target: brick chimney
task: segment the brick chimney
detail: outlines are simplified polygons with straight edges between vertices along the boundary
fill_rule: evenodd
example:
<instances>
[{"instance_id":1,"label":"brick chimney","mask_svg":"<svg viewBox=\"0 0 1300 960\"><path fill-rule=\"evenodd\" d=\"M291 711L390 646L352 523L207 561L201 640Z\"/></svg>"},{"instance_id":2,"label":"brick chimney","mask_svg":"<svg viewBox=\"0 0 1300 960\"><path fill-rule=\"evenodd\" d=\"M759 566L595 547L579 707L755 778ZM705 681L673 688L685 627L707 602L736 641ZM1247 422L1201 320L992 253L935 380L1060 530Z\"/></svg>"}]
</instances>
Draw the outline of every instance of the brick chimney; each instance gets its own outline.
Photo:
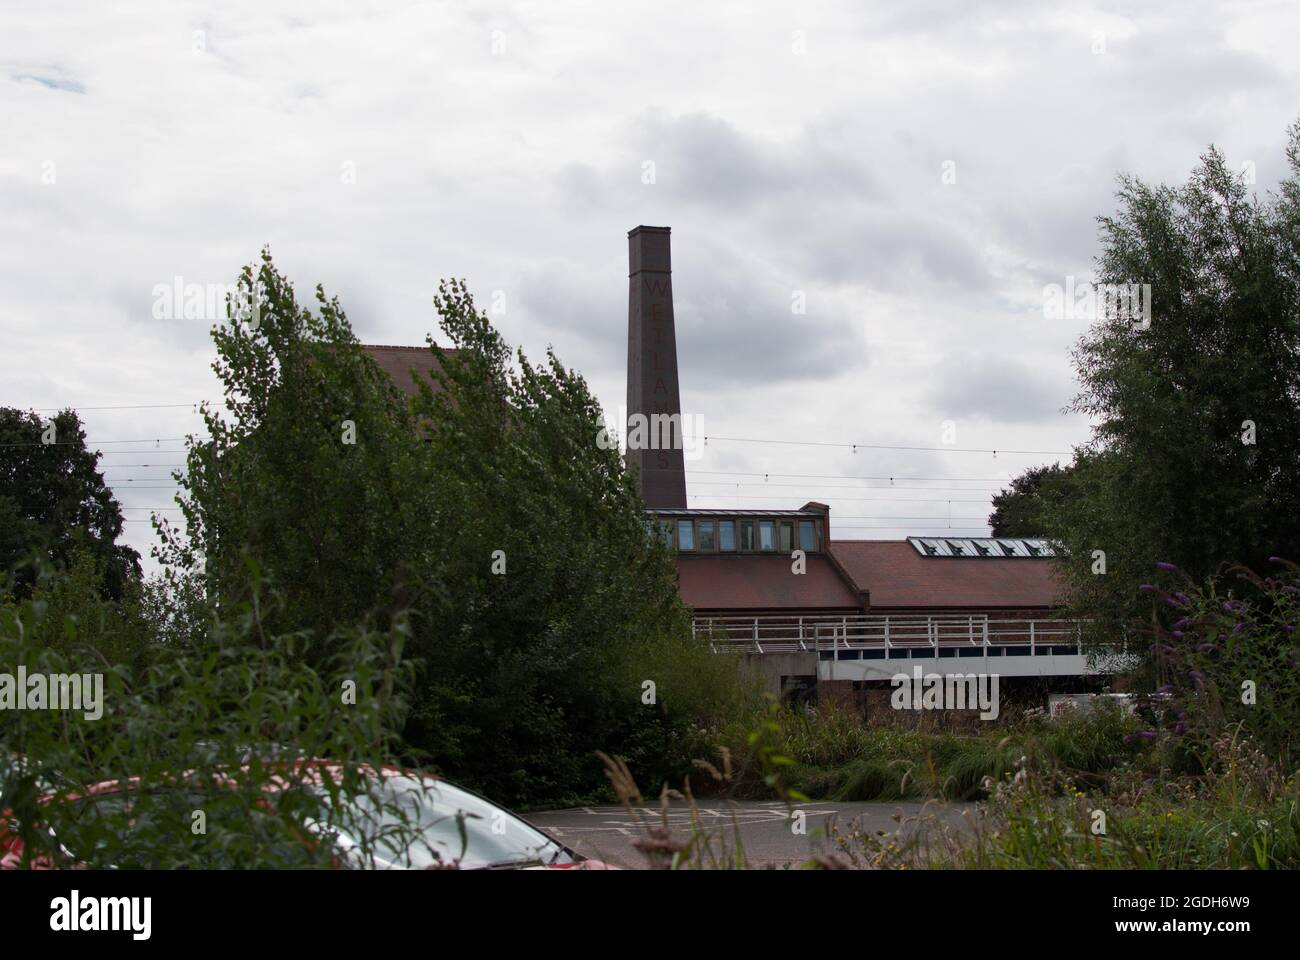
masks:
<instances>
[{"instance_id":1,"label":"brick chimney","mask_svg":"<svg viewBox=\"0 0 1300 960\"><path fill-rule=\"evenodd\" d=\"M627 463L635 470L643 498L649 508L683 508L687 507L670 259L670 228L639 226L629 232L629 305L627 401Z\"/></svg>"}]
</instances>

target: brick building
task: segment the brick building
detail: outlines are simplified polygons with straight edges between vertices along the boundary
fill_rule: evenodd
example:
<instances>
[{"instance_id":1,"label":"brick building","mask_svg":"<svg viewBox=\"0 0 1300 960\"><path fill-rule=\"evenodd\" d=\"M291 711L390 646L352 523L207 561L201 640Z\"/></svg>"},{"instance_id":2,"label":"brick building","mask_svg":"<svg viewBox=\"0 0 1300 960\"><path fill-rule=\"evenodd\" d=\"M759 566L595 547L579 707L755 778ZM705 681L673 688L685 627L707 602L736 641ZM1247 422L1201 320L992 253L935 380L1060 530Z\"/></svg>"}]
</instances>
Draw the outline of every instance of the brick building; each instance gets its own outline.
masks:
<instances>
[{"instance_id":1,"label":"brick building","mask_svg":"<svg viewBox=\"0 0 1300 960\"><path fill-rule=\"evenodd\" d=\"M816 501L786 510L687 508L669 228L640 226L630 231L627 405L629 441L633 417L661 419L675 443L627 450L626 457L647 505L647 524L674 547L680 596L694 614L697 635L718 647L733 644L763 661L774 689L849 683L862 687L898 671L897 660L982 658L983 667L1010 676L1078 676L1088 672L1074 625L1059 618L1060 586L1053 575L1050 544L1025 538L911 537L900 540L859 540L835 537L830 507ZM404 390L414 392L409 371L430 375L437 365L427 347L374 346L365 348Z\"/></svg>"}]
</instances>

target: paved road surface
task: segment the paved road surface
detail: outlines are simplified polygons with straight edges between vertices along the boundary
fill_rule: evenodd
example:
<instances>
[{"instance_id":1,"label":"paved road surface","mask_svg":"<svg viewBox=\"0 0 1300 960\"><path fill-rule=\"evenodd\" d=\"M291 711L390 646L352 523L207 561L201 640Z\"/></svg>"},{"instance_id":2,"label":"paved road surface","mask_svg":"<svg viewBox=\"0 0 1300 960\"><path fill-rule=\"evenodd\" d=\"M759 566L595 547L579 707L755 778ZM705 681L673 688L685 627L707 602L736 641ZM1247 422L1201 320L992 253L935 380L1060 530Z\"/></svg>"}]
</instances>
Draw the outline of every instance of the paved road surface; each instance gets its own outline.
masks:
<instances>
[{"instance_id":1,"label":"paved road surface","mask_svg":"<svg viewBox=\"0 0 1300 960\"><path fill-rule=\"evenodd\" d=\"M801 862L835 847L827 838L833 827L842 833L853 826L864 831L906 835L917 827L914 819L924 807L919 803L848 802L804 803L794 808L804 813L802 834L794 829L796 822L781 802L737 802L700 800L701 822L713 837L726 836L729 849L734 847L735 832L738 828L749 865L781 867ZM639 819L620 806L602 806L529 813L526 818L582 854L624 867L643 867L647 858L632 846L633 841L645 835L645 825L656 826L662 822L658 806L637 808ZM690 811L684 803L676 802L669 809L669 826L675 836L683 839L690 834ZM930 804L923 811L955 826L970 821L960 815L969 806ZM713 849L720 849L720 838Z\"/></svg>"}]
</instances>

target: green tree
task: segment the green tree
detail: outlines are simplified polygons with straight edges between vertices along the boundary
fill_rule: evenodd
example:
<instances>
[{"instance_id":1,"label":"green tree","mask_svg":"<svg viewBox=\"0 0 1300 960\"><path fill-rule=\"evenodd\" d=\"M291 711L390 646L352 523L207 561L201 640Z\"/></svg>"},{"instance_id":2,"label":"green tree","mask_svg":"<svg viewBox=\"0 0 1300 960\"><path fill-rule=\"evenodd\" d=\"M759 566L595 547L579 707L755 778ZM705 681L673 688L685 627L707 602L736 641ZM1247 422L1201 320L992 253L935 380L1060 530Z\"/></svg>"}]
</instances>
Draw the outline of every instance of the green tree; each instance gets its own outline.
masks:
<instances>
[{"instance_id":1,"label":"green tree","mask_svg":"<svg viewBox=\"0 0 1300 960\"><path fill-rule=\"evenodd\" d=\"M1055 464L1031 468L1012 480L1011 486L993 497L993 510L988 519L994 537L1043 537L1048 522L1045 515L1050 508L1049 501L1055 501L1063 489L1060 483L1069 476L1069 468Z\"/></svg>"},{"instance_id":2,"label":"green tree","mask_svg":"<svg viewBox=\"0 0 1300 960\"><path fill-rule=\"evenodd\" d=\"M440 391L424 390L419 413L433 426L428 447L434 469L436 513L448 549L441 560L446 592L435 597L429 621L457 625L421 647L432 677L455 678L453 686L431 685L422 720L433 729L458 716L468 727L454 762L496 792L526 803L569 796L603 779L593 748L624 752L653 778L682 774L690 758L682 731L723 715L735 690L734 665L690 641L689 616L678 598L671 554L648 535L643 502L616 449L601 449L596 441L602 424L601 410L579 373L566 369L553 353L537 368L520 351L511 367L509 349L460 282L445 282L435 303L454 352L437 349ZM689 674L713 679L708 690L695 685ZM645 681L653 682L654 700L647 704Z\"/></svg>"},{"instance_id":3,"label":"green tree","mask_svg":"<svg viewBox=\"0 0 1300 960\"><path fill-rule=\"evenodd\" d=\"M1295 553L1300 532L1300 124L1290 130L1290 174L1276 196L1258 198L1212 147L1185 186L1150 186L1128 176L1121 179L1119 212L1100 220L1104 246L1097 267L1098 284L1151 284L1149 326L1122 311L1099 319L1077 345L1074 355L1081 387L1073 408L1094 419L1094 440L1078 453L1045 530L1064 544L1064 571L1076 606L1109 629L1152 610L1136 589L1156 560L1174 563L1198 581L1233 562L1260 567L1269 555ZM1096 573L1096 550L1105 552L1106 575Z\"/></svg>"},{"instance_id":4,"label":"green tree","mask_svg":"<svg viewBox=\"0 0 1300 960\"><path fill-rule=\"evenodd\" d=\"M286 600L265 624L272 631L306 630L323 637L339 625L356 623L397 600L405 569L432 572L425 562L431 530L420 529L431 481L418 473L424 459L411 415L393 383L361 348L339 304L316 288L317 312L298 304L292 286L276 271L267 251L257 272L247 267L240 279L246 289L258 288L258 315L216 325L211 330L217 353L213 368L224 385L225 411L205 403L200 407L208 438L190 440L186 471L177 473L187 530L159 525L162 542L155 554L174 571L201 578L207 597L224 604L248 601L255 585L267 580Z\"/></svg>"},{"instance_id":5,"label":"green tree","mask_svg":"<svg viewBox=\"0 0 1300 960\"><path fill-rule=\"evenodd\" d=\"M160 556L181 571L200 572L217 607L249 601L263 578L287 601L262 620L279 634L299 630L324 637L341 624L403 617L411 654L420 666L404 737L422 760L501 799L520 804L577 800L604 783L595 749L625 754L654 780L688 771L693 732L737 703L733 664L691 641L688 616L677 596L671 555L647 533L643 503L617 452L597 445L602 414L583 379L549 354L542 368L511 351L459 282L444 283L435 304L453 352L430 346L441 372L409 401L361 349L339 304L317 289L317 312L298 307L292 288L265 253L257 275L245 272L245 285L260 287L257 323L237 316L214 329L216 369L226 388L225 412L203 408L210 439L192 442L183 483L188 535L166 530Z\"/></svg>"},{"instance_id":6,"label":"green tree","mask_svg":"<svg viewBox=\"0 0 1300 960\"><path fill-rule=\"evenodd\" d=\"M103 588L108 596L121 598L130 580L140 577L139 555L132 548L115 543L124 530L121 510L98 468L99 453L86 450L84 430L76 413L66 409L47 421L35 413L0 407L0 574L12 571L12 588L19 597L29 594L36 579L36 560L68 567L77 551L85 551L101 565Z\"/></svg>"}]
</instances>

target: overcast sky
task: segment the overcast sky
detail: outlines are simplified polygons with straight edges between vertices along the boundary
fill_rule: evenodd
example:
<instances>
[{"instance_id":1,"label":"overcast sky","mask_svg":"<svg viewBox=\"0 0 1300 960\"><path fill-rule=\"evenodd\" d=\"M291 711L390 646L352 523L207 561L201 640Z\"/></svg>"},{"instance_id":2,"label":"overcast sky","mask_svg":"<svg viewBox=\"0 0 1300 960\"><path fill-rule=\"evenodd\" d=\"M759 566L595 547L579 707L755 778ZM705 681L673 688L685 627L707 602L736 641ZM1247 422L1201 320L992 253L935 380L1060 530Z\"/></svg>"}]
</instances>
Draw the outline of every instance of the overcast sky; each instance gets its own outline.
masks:
<instances>
[{"instance_id":1,"label":"overcast sky","mask_svg":"<svg viewBox=\"0 0 1300 960\"><path fill-rule=\"evenodd\" d=\"M581 371L613 415L625 398L628 230L637 223L672 227L678 345L685 412L703 418L705 433L762 440L805 440L939 448L945 419L956 425L955 447L1062 452L1062 455L894 451L711 441L702 458L687 464L691 506L797 507L811 498L831 503L839 537L888 538L947 530L980 535L997 480L1060 457L1088 437L1088 423L1063 411L1076 389L1067 352L1087 322L1044 318L1043 287L1088 279L1098 249L1095 217L1113 211L1116 174L1182 182L1210 142L1231 164L1252 164L1262 193L1282 175L1287 125L1298 116L1300 6L1282 3L10 3L0 9L0 405L82 408L91 441L146 440L104 445L107 477L128 509L128 539L147 554L149 507L171 504L166 466L182 462L182 444L167 440L202 427L190 405L218 397L207 321L156 318L154 286L227 282L266 245L303 295L318 283L339 296L363 342L419 345L437 327L431 300L439 277L461 276L512 343L536 358L550 345ZM738 477L727 470L809 475L806 479ZM90 410L94 405L181 404L142 410Z\"/></svg>"}]
</instances>

